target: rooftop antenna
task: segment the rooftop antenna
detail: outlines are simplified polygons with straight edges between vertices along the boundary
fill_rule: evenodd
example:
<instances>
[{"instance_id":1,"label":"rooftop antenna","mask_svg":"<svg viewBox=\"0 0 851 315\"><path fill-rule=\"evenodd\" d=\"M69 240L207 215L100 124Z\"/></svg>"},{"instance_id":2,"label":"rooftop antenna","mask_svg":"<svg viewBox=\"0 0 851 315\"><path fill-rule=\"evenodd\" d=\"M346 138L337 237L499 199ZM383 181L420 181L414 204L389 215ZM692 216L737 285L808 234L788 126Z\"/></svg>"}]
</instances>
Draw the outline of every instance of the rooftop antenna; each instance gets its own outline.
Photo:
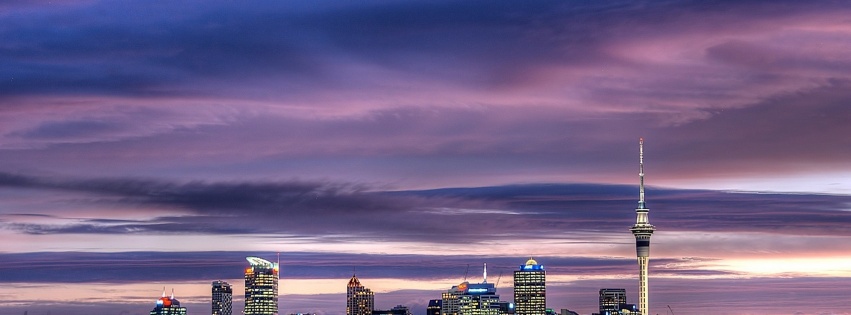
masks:
<instances>
[{"instance_id":1,"label":"rooftop antenna","mask_svg":"<svg viewBox=\"0 0 851 315\"><path fill-rule=\"evenodd\" d=\"M174 288L172 288L172 290L171 294L170 299L174 299Z\"/></svg>"},{"instance_id":2,"label":"rooftop antenna","mask_svg":"<svg viewBox=\"0 0 851 315\"><path fill-rule=\"evenodd\" d=\"M487 283L487 267L486 263L484 263L483 276L483 283Z\"/></svg>"},{"instance_id":3,"label":"rooftop antenna","mask_svg":"<svg viewBox=\"0 0 851 315\"><path fill-rule=\"evenodd\" d=\"M166 297L166 289L164 285L162 293L162 297Z\"/></svg>"}]
</instances>

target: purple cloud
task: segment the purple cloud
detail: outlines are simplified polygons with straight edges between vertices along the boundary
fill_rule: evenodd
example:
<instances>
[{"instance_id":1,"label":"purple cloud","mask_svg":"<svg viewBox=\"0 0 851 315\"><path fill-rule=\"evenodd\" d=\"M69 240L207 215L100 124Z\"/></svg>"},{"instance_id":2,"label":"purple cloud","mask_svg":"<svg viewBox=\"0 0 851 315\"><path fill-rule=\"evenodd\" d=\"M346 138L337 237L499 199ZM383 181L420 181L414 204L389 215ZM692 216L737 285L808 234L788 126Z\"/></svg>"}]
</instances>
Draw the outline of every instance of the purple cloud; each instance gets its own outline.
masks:
<instances>
[{"instance_id":1,"label":"purple cloud","mask_svg":"<svg viewBox=\"0 0 851 315\"><path fill-rule=\"evenodd\" d=\"M362 239L390 239L433 242L466 242L471 238L488 235L485 239L508 239L549 235L557 239L572 237L562 231L605 231L630 226L637 195L635 186L565 184L524 185L389 192L376 191L367 186L326 182L172 182L136 179L79 179L47 178L2 173L0 184L6 187L47 193L55 190L86 195L90 205L113 204L132 212L134 207L171 209L192 215L155 215L147 219L113 221L106 212L105 217L81 220L63 224L15 222L13 217L3 224L9 229L28 234L84 233L121 234L125 233L284 234L322 238L329 234ZM651 188L648 192L655 222L667 231L758 232L794 235L845 235L850 218L845 208L851 199L845 196L763 194ZM60 217L75 217L74 212L51 206L40 211Z\"/></svg>"}]
</instances>

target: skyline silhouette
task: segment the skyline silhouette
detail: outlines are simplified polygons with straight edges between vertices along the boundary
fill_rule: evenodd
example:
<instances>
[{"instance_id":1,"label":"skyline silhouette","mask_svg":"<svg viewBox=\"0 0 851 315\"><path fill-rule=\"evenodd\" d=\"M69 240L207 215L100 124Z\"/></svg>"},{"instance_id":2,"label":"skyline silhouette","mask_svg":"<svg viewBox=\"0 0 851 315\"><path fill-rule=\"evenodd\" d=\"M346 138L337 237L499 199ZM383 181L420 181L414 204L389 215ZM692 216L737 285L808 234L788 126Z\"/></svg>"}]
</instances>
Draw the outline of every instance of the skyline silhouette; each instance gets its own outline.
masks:
<instances>
[{"instance_id":1,"label":"skyline silhouette","mask_svg":"<svg viewBox=\"0 0 851 315\"><path fill-rule=\"evenodd\" d=\"M651 313L693 314L706 309L733 315L762 313L849 314L842 306L823 302L851 300L851 159L851 53L851 5L833 1L607 1L444 1L280 2L185 1L175 2L61 0L57 1L7 1L0 4L0 263L0 314L147 314L164 286L173 289L192 315L206 307L210 280L226 280L240 293L244 256L281 257L280 310L340 314L345 307L345 285L355 266L363 283L376 292L375 307L387 309L401 303L421 315L427 302L463 279L465 266L487 263L491 277L533 258L547 266L547 306L592 313L599 288L625 288L632 304L638 302L633 226L637 197L635 138L645 137L646 197L654 225L649 304Z\"/></svg>"}]
</instances>

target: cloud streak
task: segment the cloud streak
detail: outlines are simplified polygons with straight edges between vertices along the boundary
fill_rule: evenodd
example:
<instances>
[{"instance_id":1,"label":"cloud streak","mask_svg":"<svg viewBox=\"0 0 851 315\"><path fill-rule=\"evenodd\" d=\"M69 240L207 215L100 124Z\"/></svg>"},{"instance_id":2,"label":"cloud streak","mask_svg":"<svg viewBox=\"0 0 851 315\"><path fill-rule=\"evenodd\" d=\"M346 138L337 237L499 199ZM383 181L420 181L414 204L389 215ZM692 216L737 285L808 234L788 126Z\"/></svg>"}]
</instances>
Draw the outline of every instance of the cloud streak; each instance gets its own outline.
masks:
<instances>
[{"instance_id":1,"label":"cloud streak","mask_svg":"<svg viewBox=\"0 0 851 315\"><path fill-rule=\"evenodd\" d=\"M122 234L127 233L230 234L278 234L321 238L329 235L380 240L403 240L427 242L467 242L471 239L492 240L548 236L557 239L572 239L561 231L596 232L623 228L631 224L631 212L636 200L636 187L612 185L560 184L518 185L414 191L382 191L363 185L328 182L174 182L138 179L82 179L31 176L5 173L0 176L0 185L10 188L29 190L45 194L55 190L78 195L76 199L94 206L112 205L129 213L157 207L163 214L132 220L110 220L111 214L72 220L75 214L54 205L35 214L51 215L65 219L65 223L31 222L7 215L6 228L29 234ZM651 188L648 193L655 223L669 231L766 233L770 234L822 236L847 236L845 226L850 223L847 208L851 200L844 196L818 195L793 195Z\"/></svg>"}]
</instances>

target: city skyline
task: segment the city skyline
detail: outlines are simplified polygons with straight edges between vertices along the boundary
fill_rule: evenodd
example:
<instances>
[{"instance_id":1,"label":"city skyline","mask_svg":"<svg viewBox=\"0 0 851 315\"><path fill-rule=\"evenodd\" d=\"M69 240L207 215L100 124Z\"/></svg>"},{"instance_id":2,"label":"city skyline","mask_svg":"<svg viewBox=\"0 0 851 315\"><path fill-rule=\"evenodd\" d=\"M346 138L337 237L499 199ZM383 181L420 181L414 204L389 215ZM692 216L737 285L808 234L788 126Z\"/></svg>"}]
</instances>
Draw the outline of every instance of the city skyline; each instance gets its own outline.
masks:
<instances>
[{"instance_id":1,"label":"city skyline","mask_svg":"<svg viewBox=\"0 0 851 315\"><path fill-rule=\"evenodd\" d=\"M221 280L232 285L234 314L243 311L245 256L280 258L279 311L344 314L347 284L354 270L375 294L375 308L387 310L401 304L422 315L429 301L464 281L466 267L486 265L504 300L510 300L511 273L531 257L547 267L547 307L572 309L584 315L597 311L600 288L624 288L631 303L639 303L636 240L628 228L636 223L636 139L644 137L648 205L654 226L648 315L710 308L725 314L785 313L851 315L846 309L823 302L851 300L851 123L851 4L833 1L479 1L239 2L214 0L153 3L144 1L40 0L0 2L0 240L0 314L148 314L164 287L173 288L190 314L210 310L210 281Z\"/></svg>"}]
</instances>

